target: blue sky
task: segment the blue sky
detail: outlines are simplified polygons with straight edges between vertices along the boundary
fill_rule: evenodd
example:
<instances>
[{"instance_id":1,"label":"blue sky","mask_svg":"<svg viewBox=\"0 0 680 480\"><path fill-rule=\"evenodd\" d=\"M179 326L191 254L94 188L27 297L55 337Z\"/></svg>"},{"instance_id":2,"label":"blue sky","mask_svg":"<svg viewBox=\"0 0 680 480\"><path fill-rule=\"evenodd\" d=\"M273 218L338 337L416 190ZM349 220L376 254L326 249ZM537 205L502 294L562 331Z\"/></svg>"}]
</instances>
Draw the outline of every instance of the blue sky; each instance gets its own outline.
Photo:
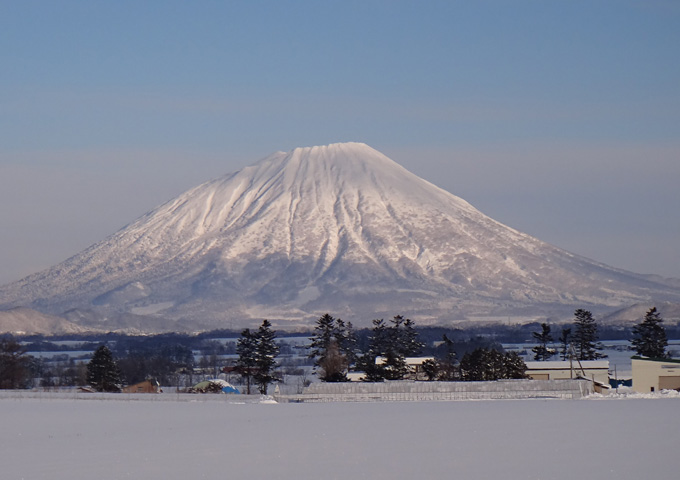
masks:
<instances>
[{"instance_id":1,"label":"blue sky","mask_svg":"<svg viewBox=\"0 0 680 480\"><path fill-rule=\"evenodd\" d=\"M680 27L680 4L673 1L369 1L21 1L0 1L0 280L1 284L53 265L108 235L145 212L196 184L238 169L278 150L345 141L364 141L417 174L463 198L497 220L570 251L631 271L680 277Z\"/></svg>"}]
</instances>

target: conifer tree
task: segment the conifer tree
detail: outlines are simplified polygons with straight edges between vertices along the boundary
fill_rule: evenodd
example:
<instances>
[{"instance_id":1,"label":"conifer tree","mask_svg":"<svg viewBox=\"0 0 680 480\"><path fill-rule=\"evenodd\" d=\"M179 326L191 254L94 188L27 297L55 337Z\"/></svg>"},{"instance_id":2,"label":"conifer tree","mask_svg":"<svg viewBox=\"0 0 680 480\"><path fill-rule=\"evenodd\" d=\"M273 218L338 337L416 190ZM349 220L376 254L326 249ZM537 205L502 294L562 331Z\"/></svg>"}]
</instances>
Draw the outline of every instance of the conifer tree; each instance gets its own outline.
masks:
<instances>
[{"instance_id":1,"label":"conifer tree","mask_svg":"<svg viewBox=\"0 0 680 480\"><path fill-rule=\"evenodd\" d=\"M599 352L604 348L598 340L597 324L593 318L591 312L581 309L576 309L574 324L575 330L573 336L573 344L576 351L577 360L595 360L607 357Z\"/></svg>"},{"instance_id":2,"label":"conifer tree","mask_svg":"<svg viewBox=\"0 0 680 480\"><path fill-rule=\"evenodd\" d=\"M547 361L555 354L555 350L547 345L553 342L550 326L546 323L541 323L541 332L532 332L532 335L539 344L532 348L534 354L534 361Z\"/></svg>"},{"instance_id":3,"label":"conifer tree","mask_svg":"<svg viewBox=\"0 0 680 480\"><path fill-rule=\"evenodd\" d=\"M237 342L236 351L238 355L238 359L235 368L236 370L246 382L246 393L251 395L251 382L255 373L257 365L256 357L257 341L257 335L247 328L241 332L241 337Z\"/></svg>"},{"instance_id":4,"label":"conifer tree","mask_svg":"<svg viewBox=\"0 0 680 480\"><path fill-rule=\"evenodd\" d=\"M395 333L397 337L399 350L406 357L411 357L420 355L424 346L424 344L418 340L418 334L415 328L415 323L407 318L400 323L401 327L401 330L397 329ZM404 319L400 314L394 318L398 318Z\"/></svg>"},{"instance_id":5,"label":"conifer tree","mask_svg":"<svg viewBox=\"0 0 680 480\"><path fill-rule=\"evenodd\" d=\"M558 339L560 343L560 356L561 360L566 361L569 357L569 353L571 338L571 328L566 327L561 330L560 336Z\"/></svg>"},{"instance_id":6,"label":"conifer tree","mask_svg":"<svg viewBox=\"0 0 680 480\"><path fill-rule=\"evenodd\" d=\"M109 348L105 345L100 345L95 351L90 361L87 365L87 381L96 391L103 392L119 392L121 384L120 371Z\"/></svg>"},{"instance_id":7,"label":"conifer tree","mask_svg":"<svg viewBox=\"0 0 680 480\"><path fill-rule=\"evenodd\" d=\"M278 380L275 374L276 358L279 352L279 347L275 342L276 336L276 332L271 329L271 323L265 319L259 328L256 333L255 364L255 368L254 379L261 394L267 395L268 385Z\"/></svg>"},{"instance_id":8,"label":"conifer tree","mask_svg":"<svg viewBox=\"0 0 680 480\"><path fill-rule=\"evenodd\" d=\"M415 328L415 323L411 320L400 315L396 315L391 321L392 325L389 330L389 347L385 353L386 378L392 380L400 380L410 373L410 369L405 358L420 355L424 344L418 340L418 334Z\"/></svg>"},{"instance_id":9,"label":"conifer tree","mask_svg":"<svg viewBox=\"0 0 680 480\"><path fill-rule=\"evenodd\" d=\"M503 355L502 366L502 379L522 379L527 378L526 371L527 367L524 361L517 352L507 352Z\"/></svg>"},{"instance_id":10,"label":"conifer tree","mask_svg":"<svg viewBox=\"0 0 680 480\"><path fill-rule=\"evenodd\" d=\"M402 380L409 372L409 368L404 355L403 355L396 349L392 348L388 348L388 350L381 356L383 361L382 369L385 380Z\"/></svg>"},{"instance_id":11,"label":"conifer tree","mask_svg":"<svg viewBox=\"0 0 680 480\"><path fill-rule=\"evenodd\" d=\"M357 335L354 329L352 322L343 323L342 320L338 319L338 329L341 333L339 336L339 347L341 352L345 355L348 366L348 369L358 361L358 342Z\"/></svg>"},{"instance_id":12,"label":"conifer tree","mask_svg":"<svg viewBox=\"0 0 680 480\"><path fill-rule=\"evenodd\" d=\"M456 367L456 353L454 347L454 343L446 334L442 334L442 346L445 352L443 356L437 360L438 371L437 372L438 379L446 381L452 381L458 379L458 370Z\"/></svg>"},{"instance_id":13,"label":"conifer tree","mask_svg":"<svg viewBox=\"0 0 680 480\"><path fill-rule=\"evenodd\" d=\"M655 307L653 307L647 312L643 321L633 327L633 336L631 343L635 349L638 355L653 358L668 358L668 354L666 350L668 343L666 333L663 324L663 320Z\"/></svg>"},{"instance_id":14,"label":"conifer tree","mask_svg":"<svg viewBox=\"0 0 680 480\"><path fill-rule=\"evenodd\" d=\"M383 355L388 348L389 340L389 330L383 319L374 319L372 322L373 327L370 334L368 348L358 360L358 367L365 372L365 377L366 381L375 382L379 382L385 379L384 364L376 365L376 358Z\"/></svg>"},{"instance_id":15,"label":"conifer tree","mask_svg":"<svg viewBox=\"0 0 680 480\"><path fill-rule=\"evenodd\" d=\"M386 380L396 380L403 379L409 370L405 357L407 356L407 351L409 351L411 339L407 338L410 335L406 333L406 321L401 315L397 315L390 321L392 325L387 329L387 341L384 349L380 356L383 358L383 371ZM414 338L416 334L411 328Z\"/></svg>"},{"instance_id":16,"label":"conifer tree","mask_svg":"<svg viewBox=\"0 0 680 480\"><path fill-rule=\"evenodd\" d=\"M461 380L466 381L481 381L488 380L488 367L491 362L489 362L489 351L483 347L479 347L472 351L464 354L460 362L460 370Z\"/></svg>"},{"instance_id":17,"label":"conifer tree","mask_svg":"<svg viewBox=\"0 0 680 480\"><path fill-rule=\"evenodd\" d=\"M440 376L440 364L436 360L430 359L426 359L421 365L422 370L426 377L428 381L432 381L436 379Z\"/></svg>"},{"instance_id":18,"label":"conifer tree","mask_svg":"<svg viewBox=\"0 0 680 480\"><path fill-rule=\"evenodd\" d=\"M313 335L310 339L312 343L307 347L310 349L309 358L313 359L315 366L318 366L319 361L324 357L325 353L334 337L336 326L335 318L327 313L319 318L316 322Z\"/></svg>"}]
</instances>

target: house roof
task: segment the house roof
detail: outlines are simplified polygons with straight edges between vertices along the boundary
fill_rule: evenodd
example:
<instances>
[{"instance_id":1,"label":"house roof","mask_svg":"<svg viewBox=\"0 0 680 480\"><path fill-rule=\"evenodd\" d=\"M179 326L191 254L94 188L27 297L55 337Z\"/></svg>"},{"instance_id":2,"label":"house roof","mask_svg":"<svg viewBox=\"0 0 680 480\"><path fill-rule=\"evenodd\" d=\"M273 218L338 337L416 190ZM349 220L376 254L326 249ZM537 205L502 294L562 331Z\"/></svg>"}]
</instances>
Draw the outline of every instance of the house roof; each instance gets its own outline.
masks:
<instances>
[{"instance_id":1,"label":"house roof","mask_svg":"<svg viewBox=\"0 0 680 480\"><path fill-rule=\"evenodd\" d=\"M631 359L636 360L650 361L655 362L672 363L676 363L680 364L680 359L674 358L653 358L641 356L632 356Z\"/></svg>"}]
</instances>

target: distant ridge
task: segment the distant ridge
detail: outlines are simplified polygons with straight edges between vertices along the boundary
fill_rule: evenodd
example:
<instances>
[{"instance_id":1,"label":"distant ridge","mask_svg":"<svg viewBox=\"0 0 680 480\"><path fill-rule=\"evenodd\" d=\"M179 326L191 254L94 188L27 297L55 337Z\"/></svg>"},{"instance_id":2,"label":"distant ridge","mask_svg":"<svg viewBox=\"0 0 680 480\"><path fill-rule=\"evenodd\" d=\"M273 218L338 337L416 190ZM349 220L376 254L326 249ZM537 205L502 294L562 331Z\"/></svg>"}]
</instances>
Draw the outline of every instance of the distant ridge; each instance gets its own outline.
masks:
<instances>
[{"instance_id":1,"label":"distant ridge","mask_svg":"<svg viewBox=\"0 0 680 480\"><path fill-rule=\"evenodd\" d=\"M26 308L17 307L9 310L0 311L0 332L9 333L20 335L47 334L79 334L87 332L87 329L57 316L43 314L39 312Z\"/></svg>"},{"instance_id":2,"label":"distant ridge","mask_svg":"<svg viewBox=\"0 0 680 480\"><path fill-rule=\"evenodd\" d=\"M463 200L414 175L378 151L362 143L340 143L275 153L242 170L199 185L153 210L107 238L54 267L0 288L0 308L23 306L54 314L77 308L120 319L127 315L154 318L152 330L160 329L163 321L189 329L241 327L268 318L284 328L304 325L325 311L362 325L374 318L403 313L423 323L449 324L457 320L527 321L542 317L568 315L574 308L611 309L657 300L680 301L680 287L662 279L627 272L566 252L489 218Z\"/></svg>"}]
</instances>

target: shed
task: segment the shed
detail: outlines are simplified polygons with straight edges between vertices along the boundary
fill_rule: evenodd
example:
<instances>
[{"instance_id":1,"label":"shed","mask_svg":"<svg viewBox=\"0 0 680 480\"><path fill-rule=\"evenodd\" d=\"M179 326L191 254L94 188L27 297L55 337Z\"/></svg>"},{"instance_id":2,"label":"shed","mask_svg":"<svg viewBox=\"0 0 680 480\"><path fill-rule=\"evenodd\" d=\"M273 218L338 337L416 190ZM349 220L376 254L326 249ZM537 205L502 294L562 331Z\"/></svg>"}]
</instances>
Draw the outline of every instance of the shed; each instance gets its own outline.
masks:
<instances>
[{"instance_id":1,"label":"shed","mask_svg":"<svg viewBox=\"0 0 680 480\"><path fill-rule=\"evenodd\" d=\"M584 360L580 361L572 360L566 360L564 361L533 361L525 362L527 367L526 374L533 379L538 380L550 380L579 378L585 378L601 384L609 384L609 360Z\"/></svg>"},{"instance_id":2,"label":"shed","mask_svg":"<svg viewBox=\"0 0 680 480\"><path fill-rule=\"evenodd\" d=\"M680 359L664 359L632 356L632 366L633 388L636 392L647 393L663 390L680 390Z\"/></svg>"},{"instance_id":3,"label":"shed","mask_svg":"<svg viewBox=\"0 0 680 480\"><path fill-rule=\"evenodd\" d=\"M156 380L148 379L144 381L130 386L125 386L122 390L123 393L161 393L162 391L159 384Z\"/></svg>"}]
</instances>

